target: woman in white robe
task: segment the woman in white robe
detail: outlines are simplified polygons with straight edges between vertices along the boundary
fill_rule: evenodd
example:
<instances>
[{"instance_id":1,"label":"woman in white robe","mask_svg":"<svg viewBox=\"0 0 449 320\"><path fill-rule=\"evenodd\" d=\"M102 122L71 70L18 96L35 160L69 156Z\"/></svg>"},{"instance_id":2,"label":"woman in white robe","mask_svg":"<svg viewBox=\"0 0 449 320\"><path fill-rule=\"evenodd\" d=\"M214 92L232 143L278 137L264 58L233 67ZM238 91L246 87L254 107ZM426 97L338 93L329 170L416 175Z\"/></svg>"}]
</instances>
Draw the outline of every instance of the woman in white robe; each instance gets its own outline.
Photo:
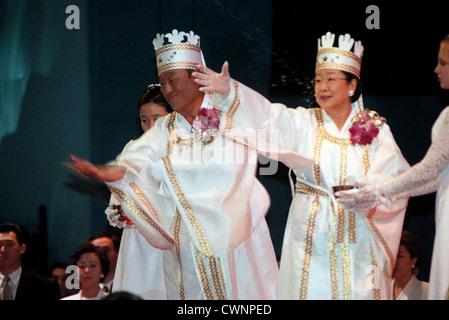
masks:
<instances>
[{"instance_id":1,"label":"woman in white robe","mask_svg":"<svg viewBox=\"0 0 449 320\"><path fill-rule=\"evenodd\" d=\"M110 200L109 205L105 212L111 225L115 227L124 229L122 233L118 258L113 285L113 292L119 292L124 291L133 293L144 299L152 300L161 299L167 299L163 274L163 251L152 246L122 213L121 205L119 199L112 193ZM169 104L162 95L159 85L149 85L142 93L138 99L137 106L141 127L144 133L152 127L158 119L167 115L173 111ZM128 146L132 145L133 141L130 141L125 147L122 153L126 150ZM120 160L119 157L115 160Z\"/></svg>"},{"instance_id":2,"label":"woman in white robe","mask_svg":"<svg viewBox=\"0 0 449 320\"><path fill-rule=\"evenodd\" d=\"M435 224L436 228L429 283L429 300L436 300L449 298L449 274L448 270L449 260L449 252L448 248L449 238L449 123L449 107L446 107L440 114L432 128L432 143L423 159L396 179L380 184L367 184L357 193L342 194L342 203L349 208L369 208L379 203L402 199L406 197L422 195L437 191ZM437 64L435 71L439 79L441 88L449 90L449 34L441 41Z\"/></svg>"},{"instance_id":3,"label":"woman in white robe","mask_svg":"<svg viewBox=\"0 0 449 320\"><path fill-rule=\"evenodd\" d=\"M202 66L199 73L194 73L198 83L204 86L201 90L214 92L214 102L223 113L227 111L231 101L238 98L241 105L234 118L243 128L258 130L277 130L279 147L297 151L316 160L314 166L294 171L296 178L292 203L290 209L283 242L277 299L389 299L391 294L391 278L400 239L407 200L396 203L392 208L379 206L367 213L342 210L335 201L332 186L349 184L362 179L374 182L391 179L409 168L396 143L387 124L380 125L378 135L369 143L362 145L352 143L350 131L352 120L363 109L360 101L351 105L351 98L355 100L360 69L360 59L363 48L360 43L356 43L356 54L350 51L354 42L349 35L340 37L340 48L332 48L334 35L328 33L323 38L318 52L315 85L315 94L320 108L288 108L281 104L273 104L256 92L237 82L232 85L226 62L220 75ZM331 63L330 58L338 60L343 63Z\"/></svg>"}]
</instances>

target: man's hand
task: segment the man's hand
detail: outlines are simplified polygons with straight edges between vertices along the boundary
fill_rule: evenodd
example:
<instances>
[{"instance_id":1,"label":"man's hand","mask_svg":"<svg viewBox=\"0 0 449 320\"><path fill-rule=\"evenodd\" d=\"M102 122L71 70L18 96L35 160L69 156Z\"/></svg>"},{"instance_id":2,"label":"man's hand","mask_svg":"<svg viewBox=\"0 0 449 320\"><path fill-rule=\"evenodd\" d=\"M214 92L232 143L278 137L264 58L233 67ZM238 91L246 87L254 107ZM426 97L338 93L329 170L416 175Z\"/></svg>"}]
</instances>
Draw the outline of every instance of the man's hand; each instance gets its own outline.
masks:
<instances>
[{"instance_id":1,"label":"man's hand","mask_svg":"<svg viewBox=\"0 0 449 320\"><path fill-rule=\"evenodd\" d=\"M96 166L87 160L79 158L71 154L70 157L74 163L63 163L66 167L78 174L87 176L106 182L111 182L116 181L122 179L125 173L126 168L122 166L116 165Z\"/></svg>"},{"instance_id":2,"label":"man's hand","mask_svg":"<svg viewBox=\"0 0 449 320\"><path fill-rule=\"evenodd\" d=\"M224 62L221 73L219 74L201 64L198 67L199 72L193 72L192 74L195 78L196 83L200 84L202 86L199 90L203 92L207 92L218 93L223 95L227 95L230 90L231 79L229 71L229 62Z\"/></svg>"}]
</instances>

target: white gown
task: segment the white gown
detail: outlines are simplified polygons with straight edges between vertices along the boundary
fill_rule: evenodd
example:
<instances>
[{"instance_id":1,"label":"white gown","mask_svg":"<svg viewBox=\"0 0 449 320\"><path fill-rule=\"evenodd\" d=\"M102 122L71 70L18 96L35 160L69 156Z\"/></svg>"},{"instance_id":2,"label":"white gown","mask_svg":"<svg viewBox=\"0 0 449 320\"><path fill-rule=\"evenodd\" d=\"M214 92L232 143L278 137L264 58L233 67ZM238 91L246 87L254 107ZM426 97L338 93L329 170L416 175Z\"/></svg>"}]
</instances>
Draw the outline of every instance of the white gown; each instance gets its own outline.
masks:
<instances>
[{"instance_id":1,"label":"white gown","mask_svg":"<svg viewBox=\"0 0 449 320\"><path fill-rule=\"evenodd\" d=\"M114 291L125 289L149 299L159 299L164 296L169 299L275 299L278 280L278 267L265 216L270 203L268 193L255 177L258 156L255 151L240 144L226 143L222 136L217 135L211 145L191 140L191 126L181 114L174 113L157 122L155 126L129 145L119 157L119 163L127 167L124 179L107 185L120 201L126 215L132 222L135 229L125 233L116 272ZM230 126L233 113L221 115L221 126ZM210 100L206 94L202 107L210 106ZM151 284L147 277L153 279L158 275L161 281ZM158 259L151 260L154 253ZM233 110L239 107L236 101ZM159 249L153 251L149 246Z\"/></svg>"},{"instance_id":2,"label":"white gown","mask_svg":"<svg viewBox=\"0 0 449 320\"><path fill-rule=\"evenodd\" d=\"M424 281L420 281L414 274L407 283L396 299L397 300L428 300L428 289L429 283ZM393 279L392 290L392 294L393 296L394 285L394 281Z\"/></svg>"},{"instance_id":3,"label":"white gown","mask_svg":"<svg viewBox=\"0 0 449 320\"><path fill-rule=\"evenodd\" d=\"M109 206L106 210L107 217L111 225L118 228L123 228L121 239L112 292L120 292L122 291L131 292L146 300L163 300L167 299L167 295L165 287L163 263L163 251L152 246L131 223L119 219L118 211L112 207L120 204L120 202L114 194L111 194ZM135 142L131 140L123 149L122 153ZM120 161L120 154L116 160Z\"/></svg>"},{"instance_id":4,"label":"white gown","mask_svg":"<svg viewBox=\"0 0 449 320\"><path fill-rule=\"evenodd\" d=\"M383 125L377 138L367 147L353 146L349 139L350 122L357 112L353 110L342 130L339 131L329 116L321 109L289 108L280 104L272 104L261 95L239 83L237 90L234 86L226 97L214 93L213 101L224 113L237 95L241 105L234 116L234 120L242 127L256 130L274 130L278 132L278 142L280 147L293 150L315 159L315 166L295 171L296 179L295 188L284 237L281 261L278 290L278 299L389 299L391 295L391 275L394 267L402 229L407 200L398 201L393 209L379 207L367 214L342 211L332 195L332 186L352 183L363 178L373 182L393 178L410 167L402 155L387 125ZM277 141L270 141L270 145L275 145Z\"/></svg>"},{"instance_id":5,"label":"white gown","mask_svg":"<svg viewBox=\"0 0 449 320\"><path fill-rule=\"evenodd\" d=\"M378 189L383 193L388 196L397 194L402 195L418 195L427 193L431 191L437 191L435 224L436 228L429 283L429 300L435 300L446 299L449 287L449 274L448 270L449 260L449 172L449 107L447 107L441 112L432 129L432 143L424 158L421 161L399 177L388 183L382 184Z\"/></svg>"}]
</instances>

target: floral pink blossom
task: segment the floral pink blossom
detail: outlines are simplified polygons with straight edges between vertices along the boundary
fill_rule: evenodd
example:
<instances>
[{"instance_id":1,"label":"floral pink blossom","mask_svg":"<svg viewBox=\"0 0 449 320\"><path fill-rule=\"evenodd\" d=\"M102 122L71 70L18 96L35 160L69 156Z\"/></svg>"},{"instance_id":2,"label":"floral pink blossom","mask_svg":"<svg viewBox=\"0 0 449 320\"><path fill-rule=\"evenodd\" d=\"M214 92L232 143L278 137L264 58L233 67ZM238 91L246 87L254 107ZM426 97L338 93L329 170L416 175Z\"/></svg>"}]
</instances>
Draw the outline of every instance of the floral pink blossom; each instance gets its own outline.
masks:
<instances>
[{"instance_id":1,"label":"floral pink blossom","mask_svg":"<svg viewBox=\"0 0 449 320\"><path fill-rule=\"evenodd\" d=\"M368 145L372 143L373 139L377 137L379 133L379 129L374 123L368 113L364 111L361 115L361 119L355 122L349 130L351 135L350 139L351 139L352 144Z\"/></svg>"},{"instance_id":2,"label":"floral pink blossom","mask_svg":"<svg viewBox=\"0 0 449 320\"><path fill-rule=\"evenodd\" d=\"M201 122L201 129L204 130L211 129L218 130L220 122L218 115L215 109L213 109L201 108L198 113L197 117Z\"/></svg>"}]
</instances>

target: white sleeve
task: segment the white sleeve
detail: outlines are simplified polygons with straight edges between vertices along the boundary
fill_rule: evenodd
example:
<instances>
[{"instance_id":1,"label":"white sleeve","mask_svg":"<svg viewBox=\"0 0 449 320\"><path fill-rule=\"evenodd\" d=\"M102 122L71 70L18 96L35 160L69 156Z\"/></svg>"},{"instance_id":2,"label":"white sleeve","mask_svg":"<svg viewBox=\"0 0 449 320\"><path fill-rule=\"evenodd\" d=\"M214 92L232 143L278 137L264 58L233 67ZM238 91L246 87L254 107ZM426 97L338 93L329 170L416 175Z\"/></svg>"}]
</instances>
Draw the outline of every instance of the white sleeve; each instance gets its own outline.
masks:
<instances>
[{"instance_id":1,"label":"white sleeve","mask_svg":"<svg viewBox=\"0 0 449 320\"><path fill-rule=\"evenodd\" d=\"M153 176L153 168L161 165L160 157L164 156L165 149L163 145L167 138L162 122L161 122L145 133L138 139L127 145L115 163L125 166L126 170L124 177L120 180L107 183L109 188L119 202L126 218L130 220L133 225L152 246L164 250L173 248L175 244L174 238L170 231L170 217L167 217L168 213L172 211L167 209L167 202L163 196L159 193L159 180Z\"/></svg>"},{"instance_id":2,"label":"white sleeve","mask_svg":"<svg viewBox=\"0 0 449 320\"><path fill-rule=\"evenodd\" d=\"M225 96L215 93L212 98L214 105L223 112L229 114L239 127L249 130L276 130L276 142L281 148L294 149L298 141L305 140L301 137L306 134L305 130L300 130L307 127L308 117L307 109L301 107L295 108L291 108L279 103L272 103L262 95L246 86L234 80L229 93Z\"/></svg>"},{"instance_id":3,"label":"white sleeve","mask_svg":"<svg viewBox=\"0 0 449 320\"><path fill-rule=\"evenodd\" d=\"M433 141L424 158L404 173L393 180L379 186L379 191L387 196L392 196L400 193L407 192L421 188L430 183L437 180L445 167L449 165L449 113L447 108L440 116L435 123L441 130L438 131ZM430 189L421 189L425 191Z\"/></svg>"}]
</instances>

